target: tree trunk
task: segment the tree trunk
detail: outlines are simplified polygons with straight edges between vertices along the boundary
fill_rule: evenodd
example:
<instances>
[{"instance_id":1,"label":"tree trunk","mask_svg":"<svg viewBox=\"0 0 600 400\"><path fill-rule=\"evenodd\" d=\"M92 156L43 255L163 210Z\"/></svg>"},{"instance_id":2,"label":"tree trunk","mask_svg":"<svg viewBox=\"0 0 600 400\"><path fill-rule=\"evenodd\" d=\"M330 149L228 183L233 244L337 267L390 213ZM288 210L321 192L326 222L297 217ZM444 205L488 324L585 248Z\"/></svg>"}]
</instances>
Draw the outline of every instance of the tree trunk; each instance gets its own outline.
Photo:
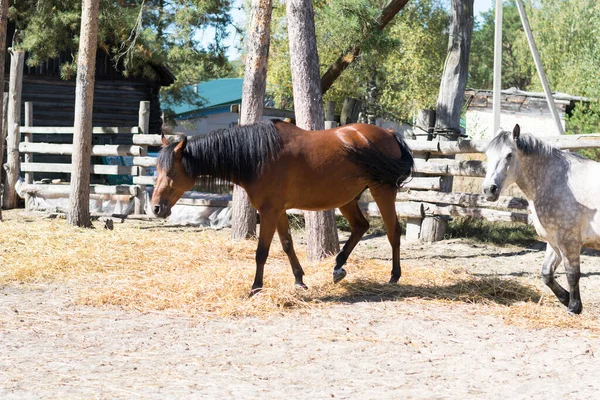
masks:
<instances>
[{"instance_id":1,"label":"tree trunk","mask_svg":"<svg viewBox=\"0 0 600 400\"><path fill-rule=\"evenodd\" d=\"M4 78L6 47L6 42L8 18L7 17L9 0L0 0L0 80L0 220L2 220L2 199L3 195L2 184L2 168L4 153L4 129L3 122L5 118L5 109L4 82Z\"/></svg>"},{"instance_id":2,"label":"tree trunk","mask_svg":"<svg viewBox=\"0 0 600 400\"><path fill-rule=\"evenodd\" d=\"M448 50L441 82L436 111L436 130L450 130L457 134L460 132L460 123L461 113L468 74L468 68L471 40L473 28L473 0L452 0L452 18L450 28ZM447 227L447 220L435 218L425 218L421 228L421 240L429 242L443 240ZM453 180L451 176L444 178L442 192L451 192ZM439 141L457 140L457 136L451 134L446 136L438 135Z\"/></svg>"},{"instance_id":3,"label":"tree trunk","mask_svg":"<svg viewBox=\"0 0 600 400\"><path fill-rule=\"evenodd\" d=\"M247 49L240 116L240 125L250 124L262 120L266 87L266 79L270 38L270 25L272 10L272 0L252 0L251 23L248 33ZM240 187L235 184L233 195L232 218L232 239L245 239L256 235L256 211L252 206L246 192Z\"/></svg>"},{"instance_id":4,"label":"tree trunk","mask_svg":"<svg viewBox=\"0 0 600 400\"><path fill-rule=\"evenodd\" d=\"M348 48L328 69L321 79L321 89L323 94L332 86L335 81L352 62L357 58L361 51L361 44L355 44ZM391 0L389 4L383 9L374 27L373 31L382 31L400 10L407 4L408 0ZM360 39L359 43L364 41L366 37Z\"/></svg>"},{"instance_id":5,"label":"tree trunk","mask_svg":"<svg viewBox=\"0 0 600 400\"><path fill-rule=\"evenodd\" d=\"M141 130L140 134L149 134L150 110L150 101L140 101L138 113L138 126ZM134 214L139 215L145 214L146 204L145 205L146 185L138 185L137 192L134 202ZM146 176L147 171L145 167L139 166L137 172L138 176ZM147 156L147 152L148 146L142 144L140 153L142 157Z\"/></svg>"},{"instance_id":6,"label":"tree trunk","mask_svg":"<svg viewBox=\"0 0 600 400\"><path fill-rule=\"evenodd\" d=\"M75 111L72 164L70 202L70 206L67 218L69 224L82 227L91 227L89 208L90 162L92 138L92 113L95 77L95 67L97 44L99 0L82 0L82 9L81 30L79 48L76 88Z\"/></svg>"},{"instance_id":7,"label":"tree trunk","mask_svg":"<svg viewBox=\"0 0 600 400\"><path fill-rule=\"evenodd\" d=\"M297 126L309 130L324 130L324 114L319 74L319 63L316 43L313 8L311 0L287 0L287 16L295 115ZM305 212L306 232L309 259L317 260L335 253L339 251L339 244L335 220L335 215L333 210L322 212Z\"/></svg>"},{"instance_id":8,"label":"tree trunk","mask_svg":"<svg viewBox=\"0 0 600 400\"><path fill-rule=\"evenodd\" d=\"M21 139L19 127L20 123L22 80L25 52L21 50L14 50L11 55L9 91L8 120L7 143L7 162L5 167L7 173L6 184L4 190L4 209L11 209L17 207L18 198L16 190L16 184L19 178L20 170L19 144Z\"/></svg>"},{"instance_id":9,"label":"tree trunk","mask_svg":"<svg viewBox=\"0 0 600 400\"><path fill-rule=\"evenodd\" d=\"M33 102L25 102L24 105L25 114L24 117L24 126L33 126ZM25 172L24 181L25 184L32 184L34 176L33 177L33 172ZM33 158L32 153L24 152L23 157L23 161L26 163L33 163ZM26 133L21 135L24 143L31 143L34 136L30 133ZM25 194L24 198L25 202L25 207L26 211L30 211L30 207L31 197L29 194Z\"/></svg>"},{"instance_id":10,"label":"tree trunk","mask_svg":"<svg viewBox=\"0 0 600 400\"><path fill-rule=\"evenodd\" d=\"M7 136L8 126L8 93L4 92L2 98L3 96L2 118L0 121L0 221L2 218L2 213L4 194L4 168L2 167L4 160L4 143Z\"/></svg>"}]
</instances>

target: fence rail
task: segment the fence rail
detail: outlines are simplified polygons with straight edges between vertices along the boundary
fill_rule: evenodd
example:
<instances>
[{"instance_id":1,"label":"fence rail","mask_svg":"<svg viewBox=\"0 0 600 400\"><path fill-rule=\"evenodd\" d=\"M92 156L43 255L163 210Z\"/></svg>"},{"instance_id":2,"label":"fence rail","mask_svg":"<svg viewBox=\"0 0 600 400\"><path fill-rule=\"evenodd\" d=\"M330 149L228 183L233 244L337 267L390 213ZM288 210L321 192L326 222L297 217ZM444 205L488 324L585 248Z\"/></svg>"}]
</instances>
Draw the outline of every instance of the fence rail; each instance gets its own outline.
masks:
<instances>
[{"instance_id":1,"label":"fence rail","mask_svg":"<svg viewBox=\"0 0 600 400\"><path fill-rule=\"evenodd\" d=\"M455 176L470 177L484 177L486 172L486 162L478 160L461 160L428 157L441 155L448 156L471 153L484 153L488 141L465 140L452 142L405 140L415 156L415 172L422 175L407 180L397 195L396 210L399 216L409 218L471 216L496 221L529 222L526 200L518 197L502 196L496 202L488 202L481 194L449 192L441 192L445 180ZM131 165L92 165L91 173L105 175L126 175L132 178L133 185L92 185L89 192L96 196L136 196L136 213L142 213L145 186L155 185L155 178L146 174L146 169L156 166L156 158L147 154L148 146L162 146L161 135L147 134L144 121L147 116L145 106L140 104L140 127L93 127L93 135L131 134L131 143L119 145L93 145L92 156L131 156ZM32 156L36 154L55 155L71 155L73 150L71 143L47 143L34 141L36 135L73 134L73 127L45 127L23 126L21 130L24 140L19 146L19 151L25 155L25 161L20 164L29 180L20 189L29 195L64 196L70 194L70 186L66 184L56 185L33 183L31 173L71 173L71 165L66 163L54 163L34 162ZM600 147L600 134L543 137L560 149L574 150ZM178 204L202 206L223 207L230 205L228 201L182 198ZM379 216L379 210L367 191L358 204L367 216ZM169 141L179 140L180 135L166 135ZM293 214L299 210L288 210Z\"/></svg>"},{"instance_id":2,"label":"fence rail","mask_svg":"<svg viewBox=\"0 0 600 400\"><path fill-rule=\"evenodd\" d=\"M74 127L50 127L28 126L20 126L20 134L74 134ZM140 127L93 127L92 134L97 135L120 134L140 134Z\"/></svg>"},{"instance_id":3,"label":"fence rail","mask_svg":"<svg viewBox=\"0 0 600 400\"><path fill-rule=\"evenodd\" d=\"M26 207L29 207L29 196L41 196L51 198L64 197L70 194L70 185L62 184L47 184L33 183L34 179L51 173L72 174L72 165L64 160L59 162L38 161L46 156L70 156L73 152L73 143L64 143L64 135L73 135L74 127L46 127L32 126L33 114L33 104L28 101L25 105L26 115L25 126L18 127L23 139L18 148L24 157L19 169L25 173L25 181L20 190L25 193ZM154 159L147 157L147 147L144 143L134 144L132 138L129 144L101 144L92 146L91 155L101 157L130 157L138 162L130 165L91 164L90 173L107 177L124 176L128 178L145 178L145 167L154 165ZM90 189L91 197L105 199L110 197L121 200L122 196L130 197L134 195L136 204L135 211L139 214L143 213L144 190L143 184L131 185L91 185ZM141 143L145 136L161 137L147 134L149 117L149 102L140 102L139 113L139 126L129 127L92 127L93 136L110 135L117 135L137 137ZM47 141L54 141L50 138L54 135L55 143L40 142L35 139L43 134Z\"/></svg>"},{"instance_id":4,"label":"fence rail","mask_svg":"<svg viewBox=\"0 0 600 400\"><path fill-rule=\"evenodd\" d=\"M421 216L416 215L414 206L405 213L406 208L398 208L399 215L409 219L410 223L417 224L423 217L449 217L468 216L486 219L490 221L503 221L525 223L530 223L527 200L519 197L501 196L496 202L489 202L480 194L450 192L451 193L440 192L444 177L452 177L456 176L477 178L484 177L486 173L486 162L478 160L462 160L438 158L428 158L432 156L450 156L462 154L472 154L485 152L488 141L480 141L464 140L456 142L447 142L406 140L407 144L415 156L415 172L426 176L411 179L433 179L428 175L434 175L440 180L425 191L422 184L415 187L410 187L411 181L406 182L397 197L397 201L421 205ZM542 139L563 150L576 150L594 148L600 148L600 133L581 135L568 135L543 137ZM374 206L370 203L362 206L365 210L370 210ZM419 235L421 231L412 229L410 235ZM365 199L371 200L366 194Z\"/></svg>"},{"instance_id":5,"label":"fence rail","mask_svg":"<svg viewBox=\"0 0 600 400\"><path fill-rule=\"evenodd\" d=\"M69 195L71 187L67 184L25 184L21 186L20 190L31 195ZM90 194L117 195L136 195L138 189L136 186L128 185L90 185Z\"/></svg>"},{"instance_id":6,"label":"fence rail","mask_svg":"<svg viewBox=\"0 0 600 400\"><path fill-rule=\"evenodd\" d=\"M19 145L19 152L24 153L51 154L62 155L72 155L73 149L72 144L67 144L45 143L40 142L36 143L32 142L21 142ZM133 145L93 145L91 153L92 156L142 156L144 153L141 146Z\"/></svg>"},{"instance_id":7,"label":"fence rail","mask_svg":"<svg viewBox=\"0 0 600 400\"><path fill-rule=\"evenodd\" d=\"M414 153L428 153L444 155L452 155L470 153L483 153L489 141L469 140L465 140L454 142L421 141L417 140L406 140L407 144ZM557 135L542 137L542 140L552 143L557 147L564 150L575 150L600 147L600 133L592 133L594 134L570 135Z\"/></svg>"}]
</instances>

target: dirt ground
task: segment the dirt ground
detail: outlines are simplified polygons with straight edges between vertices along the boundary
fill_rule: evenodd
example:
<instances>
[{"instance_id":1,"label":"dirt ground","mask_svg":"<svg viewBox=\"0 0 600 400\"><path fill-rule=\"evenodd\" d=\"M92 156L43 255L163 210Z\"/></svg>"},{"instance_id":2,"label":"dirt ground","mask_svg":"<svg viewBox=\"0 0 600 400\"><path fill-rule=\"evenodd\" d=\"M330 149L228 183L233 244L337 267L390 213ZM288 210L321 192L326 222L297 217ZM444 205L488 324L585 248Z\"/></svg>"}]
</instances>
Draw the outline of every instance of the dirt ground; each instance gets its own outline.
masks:
<instances>
[{"instance_id":1,"label":"dirt ground","mask_svg":"<svg viewBox=\"0 0 600 400\"><path fill-rule=\"evenodd\" d=\"M597 333L573 328L530 329L506 323L502 317L482 312L486 308L464 303L427 303L405 299L384 301L367 298L310 310L292 310L262 318L194 318L171 312L140 313L115 307L96 308L76 305L77 282L62 284L29 284L0 286L0 398L236 398L465 399L544 399L548 398L591 399L599 394L600 338ZM418 261L434 268L442 264L467 269L471 275L509 277L535 285L544 296L552 296L538 277L544 248L500 247L461 240L451 240L429 245L414 243L401 246L404 262ZM600 313L600 257L587 255L583 257L581 288L586 318L596 318ZM354 251L389 260L390 250L384 237L366 237Z\"/></svg>"}]
</instances>

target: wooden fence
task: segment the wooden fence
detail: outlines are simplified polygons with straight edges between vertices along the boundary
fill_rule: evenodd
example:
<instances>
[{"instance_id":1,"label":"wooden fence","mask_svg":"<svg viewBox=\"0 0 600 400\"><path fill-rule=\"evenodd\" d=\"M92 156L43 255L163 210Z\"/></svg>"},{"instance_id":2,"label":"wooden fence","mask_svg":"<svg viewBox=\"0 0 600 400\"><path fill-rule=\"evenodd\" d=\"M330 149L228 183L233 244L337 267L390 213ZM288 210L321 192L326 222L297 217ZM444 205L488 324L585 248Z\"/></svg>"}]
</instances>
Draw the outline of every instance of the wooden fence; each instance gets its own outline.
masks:
<instances>
[{"instance_id":1,"label":"wooden fence","mask_svg":"<svg viewBox=\"0 0 600 400\"><path fill-rule=\"evenodd\" d=\"M445 177L455 176L468 177L484 177L486 172L486 162L478 160L465 160L430 158L431 155L454 155L484 152L487 142L466 140L455 142L443 142L407 140L407 144L415 155L415 172L421 175L409 180L398 193L396 207L399 216L410 219L420 219L428 217L444 217L469 216L483 218L492 221L508 221L528 223L529 219L526 200L518 197L502 196L495 202L486 201L483 195L472 193L440 192ZM146 168L156 166L156 158L147 155L148 146L162 146L160 135L147 134L147 113L143 104L140 108L140 121L138 127L122 128L94 128L93 135L128 134L132 140L129 144L92 146L93 156L132 156L132 166L102 165L92 165L92 173L107 175L127 175L132 177L132 185L93 185L90 190L93 195L136 196L136 213L143 213L143 200L146 185L154 185L155 177L146 175ZM25 155L21 168L26 174L25 192L49 195L69 195L69 185L33 184L33 174L52 172L71 173L71 164L32 162L32 154L71 154L72 144L63 143L39 143L33 140L36 134L72 133L72 128L48 128L32 127L27 124L21 128L23 139L18 150ZM560 148L572 150L600 147L600 134L554 136L542 138ZM227 200L192 200L183 198L179 204L219 207L227 206ZM359 204L367 216L379 216L379 211L367 192ZM25 106L30 111L32 106ZM173 139L174 135L167 138Z\"/></svg>"},{"instance_id":2,"label":"wooden fence","mask_svg":"<svg viewBox=\"0 0 600 400\"><path fill-rule=\"evenodd\" d=\"M486 172L486 162L477 160L469 160L463 161L452 159L423 158L415 160L415 172L428 175L410 179L398 193L396 203L398 215L405 218L422 218L430 216L470 216L483 218L493 221L508 221L528 223L527 200L518 197L502 196L495 202L488 202L483 195L470 193L445 193L439 192L444 176L484 177ZM406 140L414 154L451 155L483 152L487 142L465 140L458 142L441 142ZM555 136L543 138L562 149L579 149L600 147L600 134L571 136ZM161 142L160 135L133 135L133 144L140 145L159 146ZM379 216L379 211L367 192L360 205L368 216ZM155 165L156 159L152 157L136 157L134 163L145 166ZM150 176L135 176L134 183L149 185L154 184L154 178ZM209 202L202 202L202 205L213 205ZM220 199L218 206L224 206Z\"/></svg>"},{"instance_id":3,"label":"wooden fence","mask_svg":"<svg viewBox=\"0 0 600 400\"><path fill-rule=\"evenodd\" d=\"M431 188L417 187L411 187L410 182L397 195L397 209L399 214L418 224L421 219L427 217L447 217L467 216L483 218L492 221L505 221L525 223L530 223L527 200L518 197L502 196L495 202L488 202L483 195L474 193L447 193L439 192L441 184ZM450 155L483 153L488 142L465 140L454 142L443 142L406 140L414 155L421 156L415 159L415 172L425 175L436 175L431 178L412 178L416 179L438 179L443 180L445 176L478 177L484 177L486 173L486 162L478 160L463 160L436 158L429 158L430 155ZM545 137L541 139L554 144L558 148L566 150L574 150L600 147L600 134L590 134L586 135L569 135ZM419 229L407 229L407 239L414 240L419 238ZM368 209L373 206L369 205L364 206Z\"/></svg>"},{"instance_id":4,"label":"wooden fence","mask_svg":"<svg viewBox=\"0 0 600 400\"><path fill-rule=\"evenodd\" d=\"M91 168L91 174L107 177L111 176L132 177L133 184L93 184L90 188L91 197L103 196L103 198L125 196L135 201L135 214L142 214L144 210L144 184L135 180L144 182L148 145L133 143L132 138L147 136L149 121L149 102L143 100L140 104L138 127L94 127L92 133L95 139L102 137L117 137L128 144L105 144L93 145L91 151L92 157L125 157L132 159L132 165L107 165L103 163L92 163ZM25 105L25 126L19 127L22 139L19 145L19 151L23 156L20 169L25 173L25 181L20 190L25 193L26 207L29 207L29 197L33 195L45 197L67 197L70 192L70 185L60 182L54 184L48 183L34 183L34 178L43 178L49 174L70 174L72 170L71 162L40 162L35 160L50 156L70 156L73 150L72 141L73 127L40 127L32 126L33 106L28 101ZM39 137L45 138L49 142L39 142ZM70 141L70 143L60 143L60 141Z\"/></svg>"}]
</instances>

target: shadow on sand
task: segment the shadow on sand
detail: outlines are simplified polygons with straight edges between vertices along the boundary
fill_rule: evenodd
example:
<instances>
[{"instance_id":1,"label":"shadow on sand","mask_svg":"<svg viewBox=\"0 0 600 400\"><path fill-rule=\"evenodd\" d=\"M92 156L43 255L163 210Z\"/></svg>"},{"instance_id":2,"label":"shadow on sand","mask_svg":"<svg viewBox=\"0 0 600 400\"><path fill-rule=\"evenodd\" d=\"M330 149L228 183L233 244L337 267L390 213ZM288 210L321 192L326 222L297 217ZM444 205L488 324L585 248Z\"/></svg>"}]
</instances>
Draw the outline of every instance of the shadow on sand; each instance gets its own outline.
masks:
<instances>
[{"instance_id":1,"label":"shadow on sand","mask_svg":"<svg viewBox=\"0 0 600 400\"><path fill-rule=\"evenodd\" d=\"M535 288L521 283L513 279L503 279L496 277L477 277L457 281L447 285L429 285L393 284L383 283L362 279L341 283L345 291L337 295L326 295L313 300L328 302L351 303L364 302L396 301L411 298L452 301L464 303L470 303L509 305L520 302L540 302L541 295Z\"/></svg>"}]
</instances>

